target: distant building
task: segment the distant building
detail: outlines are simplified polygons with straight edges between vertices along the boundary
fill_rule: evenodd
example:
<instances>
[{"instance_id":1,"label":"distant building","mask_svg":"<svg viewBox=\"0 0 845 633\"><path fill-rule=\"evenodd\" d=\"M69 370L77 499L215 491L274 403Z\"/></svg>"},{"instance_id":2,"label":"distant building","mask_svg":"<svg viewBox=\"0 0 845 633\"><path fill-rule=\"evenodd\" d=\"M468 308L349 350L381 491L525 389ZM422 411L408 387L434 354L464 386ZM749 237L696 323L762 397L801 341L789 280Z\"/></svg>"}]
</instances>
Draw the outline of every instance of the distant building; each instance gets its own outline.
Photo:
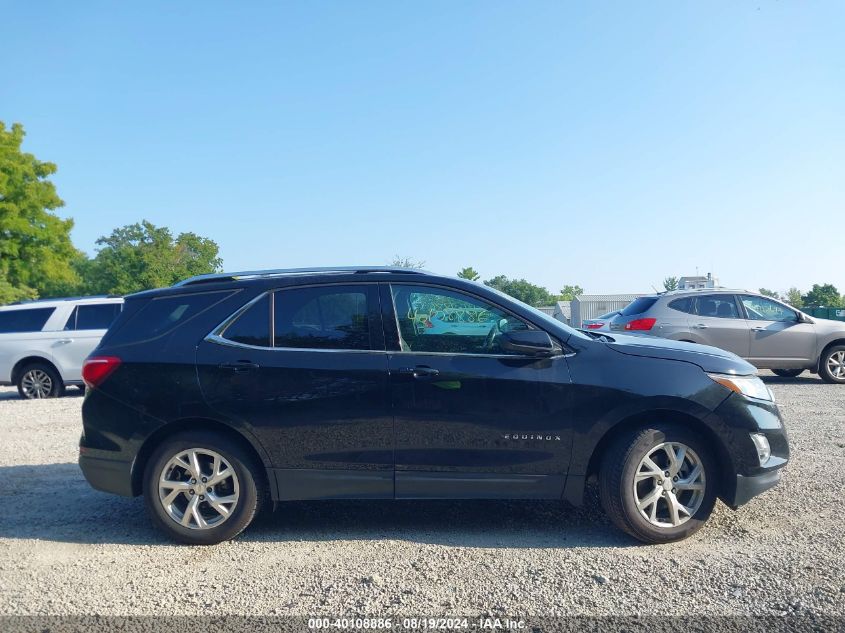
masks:
<instances>
[{"instance_id":1,"label":"distant building","mask_svg":"<svg viewBox=\"0 0 845 633\"><path fill-rule=\"evenodd\" d=\"M681 277L678 283L678 290L685 290L705 288L714 288L718 287L718 279L715 278L708 272L706 276L687 276Z\"/></svg>"},{"instance_id":2,"label":"distant building","mask_svg":"<svg viewBox=\"0 0 845 633\"><path fill-rule=\"evenodd\" d=\"M635 299L644 295L640 294L620 294L616 295L578 295L571 303L570 309L571 311L569 324L576 328L581 326L584 320L596 318L604 314L616 311L620 311Z\"/></svg>"}]
</instances>

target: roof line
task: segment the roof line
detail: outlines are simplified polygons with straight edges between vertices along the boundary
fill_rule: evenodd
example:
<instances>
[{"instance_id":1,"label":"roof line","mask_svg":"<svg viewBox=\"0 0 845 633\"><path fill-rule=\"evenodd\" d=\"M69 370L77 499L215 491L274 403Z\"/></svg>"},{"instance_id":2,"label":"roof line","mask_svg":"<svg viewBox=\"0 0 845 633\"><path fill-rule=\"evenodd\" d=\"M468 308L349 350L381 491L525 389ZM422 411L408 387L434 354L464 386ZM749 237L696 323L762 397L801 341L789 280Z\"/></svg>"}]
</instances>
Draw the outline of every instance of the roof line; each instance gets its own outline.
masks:
<instances>
[{"instance_id":1,"label":"roof line","mask_svg":"<svg viewBox=\"0 0 845 633\"><path fill-rule=\"evenodd\" d=\"M424 270L390 266L339 266L337 267L325 267L255 270L224 273L213 273L194 276L177 282L174 286L182 286L219 281L231 281L243 279L266 278L280 276L315 274L337 274L348 273L355 274L378 273L409 274L431 274Z\"/></svg>"}]
</instances>

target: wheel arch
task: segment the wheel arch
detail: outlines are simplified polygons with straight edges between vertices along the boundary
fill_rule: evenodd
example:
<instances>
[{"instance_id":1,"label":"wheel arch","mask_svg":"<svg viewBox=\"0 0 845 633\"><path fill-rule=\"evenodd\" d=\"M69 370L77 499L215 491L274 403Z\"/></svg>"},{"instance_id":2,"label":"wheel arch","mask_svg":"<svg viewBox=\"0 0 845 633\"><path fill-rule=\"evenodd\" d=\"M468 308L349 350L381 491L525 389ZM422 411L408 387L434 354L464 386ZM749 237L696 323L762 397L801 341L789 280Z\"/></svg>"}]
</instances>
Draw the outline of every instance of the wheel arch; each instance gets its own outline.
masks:
<instances>
[{"instance_id":1,"label":"wheel arch","mask_svg":"<svg viewBox=\"0 0 845 633\"><path fill-rule=\"evenodd\" d=\"M815 371L817 373L821 371L822 363L825 356L828 351L831 347L842 345L845 346L845 337L841 337L833 340L825 344L820 353L817 361Z\"/></svg>"},{"instance_id":2,"label":"wheel arch","mask_svg":"<svg viewBox=\"0 0 845 633\"><path fill-rule=\"evenodd\" d=\"M58 376L64 383L64 378L61 372L52 360L46 357L31 353L20 359L13 365L10 376L11 382L16 385L25 367L31 364L44 364L49 366Z\"/></svg>"},{"instance_id":3,"label":"wheel arch","mask_svg":"<svg viewBox=\"0 0 845 633\"><path fill-rule=\"evenodd\" d=\"M579 504L583 498L585 484L589 478L598 474L602 458L610 446L620 435L655 423L672 424L693 430L706 442L719 466L717 495L721 497L728 488L729 478L736 468L731 457L716 431L702 419L688 412L671 409L652 409L635 413L623 418L606 430L593 447L587 466L585 475L576 478L572 485L568 482L564 497L570 502Z\"/></svg>"},{"instance_id":4,"label":"wheel arch","mask_svg":"<svg viewBox=\"0 0 845 633\"><path fill-rule=\"evenodd\" d=\"M268 472L269 464L266 454L257 442L238 430L224 423L208 418L186 418L162 426L147 437L138 452L132 464L131 477L132 495L137 496L141 494L143 486L143 475L150 458L157 447L163 442L174 435L188 431L209 431L218 433L232 440L251 455L257 465L261 466L260 473L264 478L264 482L275 498L276 483Z\"/></svg>"}]
</instances>

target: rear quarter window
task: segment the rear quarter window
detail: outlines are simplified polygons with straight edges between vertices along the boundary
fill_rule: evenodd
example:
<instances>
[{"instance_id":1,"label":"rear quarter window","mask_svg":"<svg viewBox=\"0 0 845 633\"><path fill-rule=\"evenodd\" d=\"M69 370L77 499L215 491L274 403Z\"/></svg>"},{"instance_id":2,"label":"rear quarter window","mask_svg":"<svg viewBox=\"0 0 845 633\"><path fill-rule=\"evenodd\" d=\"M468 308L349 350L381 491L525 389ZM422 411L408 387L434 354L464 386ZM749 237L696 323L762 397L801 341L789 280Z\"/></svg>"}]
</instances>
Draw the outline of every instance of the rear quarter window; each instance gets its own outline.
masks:
<instances>
[{"instance_id":1,"label":"rear quarter window","mask_svg":"<svg viewBox=\"0 0 845 633\"><path fill-rule=\"evenodd\" d=\"M656 303L657 299L656 297L641 297L636 299L623 309L620 313L623 316L630 316L644 313L652 307Z\"/></svg>"},{"instance_id":2,"label":"rear quarter window","mask_svg":"<svg viewBox=\"0 0 845 633\"><path fill-rule=\"evenodd\" d=\"M41 331L48 320L55 310L55 308L21 308L12 310L0 311L0 333L13 333L36 332Z\"/></svg>"},{"instance_id":3,"label":"rear quarter window","mask_svg":"<svg viewBox=\"0 0 845 633\"><path fill-rule=\"evenodd\" d=\"M207 292L163 296L150 299L123 324L117 323L115 332L108 339L109 345L121 345L149 340L162 336L189 321L230 296L234 290ZM129 299L127 303L135 300Z\"/></svg>"},{"instance_id":4,"label":"rear quarter window","mask_svg":"<svg viewBox=\"0 0 845 633\"><path fill-rule=\"evenodd\" d=\"M694 303L692 297L685 297L683 298L676 299L668 303L669 308L677 311L689 314L694 314Z\"/></svg>"}]
</instances>

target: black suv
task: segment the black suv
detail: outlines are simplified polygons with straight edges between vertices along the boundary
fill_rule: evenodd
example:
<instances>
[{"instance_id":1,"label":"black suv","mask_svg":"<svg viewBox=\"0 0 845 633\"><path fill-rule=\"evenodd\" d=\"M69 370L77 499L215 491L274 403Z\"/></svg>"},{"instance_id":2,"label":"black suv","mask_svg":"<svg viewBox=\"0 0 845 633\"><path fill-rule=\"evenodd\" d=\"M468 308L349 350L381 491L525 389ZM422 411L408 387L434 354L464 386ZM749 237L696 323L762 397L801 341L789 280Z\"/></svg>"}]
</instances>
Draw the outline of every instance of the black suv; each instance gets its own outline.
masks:
<instances>
[{"instance_id":1,"label":"black suv","mask_svg":"<svg viewBox=\"0 0 845 633\"><path fill-rule=\"evenodd\" d=\"M707 521L717 497L734 508L777 483L789 453L786 434L771 392L744 360L716 348L651 338L580 332L486 286L408 269L363 267L216 274L194 277L171 287L127 296L124 310L86 363L80 465L88 481L97 489L129 496L143 494L154 522L179 541L209 545L235 536L247 527L264 502L311 499L562 499L580 505L588 477L597 476L602 504L614 523L638 539L656 544L686 537Z\"/></svg>"}]
</instances>

